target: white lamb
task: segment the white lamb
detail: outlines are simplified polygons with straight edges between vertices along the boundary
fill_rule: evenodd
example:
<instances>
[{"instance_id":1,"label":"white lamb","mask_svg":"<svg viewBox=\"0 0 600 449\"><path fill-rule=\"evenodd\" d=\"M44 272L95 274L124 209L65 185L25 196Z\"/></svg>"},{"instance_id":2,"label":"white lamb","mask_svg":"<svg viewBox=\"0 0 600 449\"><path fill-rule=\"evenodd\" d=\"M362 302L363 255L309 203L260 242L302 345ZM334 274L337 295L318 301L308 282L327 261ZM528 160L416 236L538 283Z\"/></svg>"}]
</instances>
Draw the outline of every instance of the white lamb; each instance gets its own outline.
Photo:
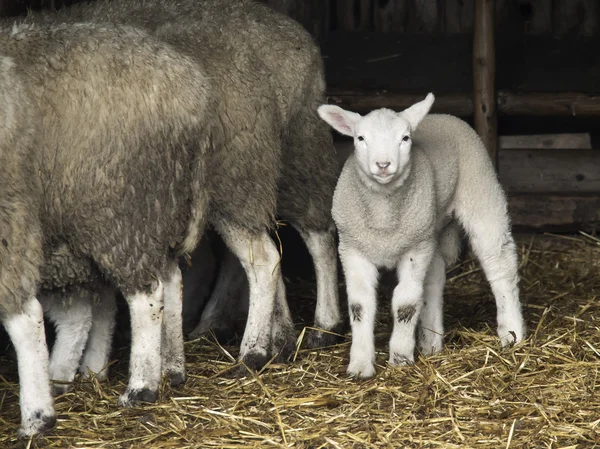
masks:
<instances>
[{"instance_id":1,"label":"white lamb","mask_svg":"<svg viewBox=\"0 0 600 449\"><path fill-rule=\"evenodd\" d=\"M503 346L522 341L526 332L519 302L517 260L515 245L511 234L506 199L484 145L474 130L458 118L447 115L427 115L435 97L430 93L424 100L399 113L386 109L375 110L365 116L331 105L321 105L319 115L337 131L354 138L355 151L346 162L336 188L332 213L339 232L339 252L347 283L348 301L353 336L347 373L352 376L369 377L375 374L374 330L378 268L396 269L399 280L392 297L394 325L389 352L389 365L399 366L413 363L417 322L420 328L418 346L422 354L431 354L441 350L443 337L442 298L445 281L445 266L456 259L459 237L459 225L464 229L491 285L497 307L498 334Z\"/></svg>"}]
</instances>

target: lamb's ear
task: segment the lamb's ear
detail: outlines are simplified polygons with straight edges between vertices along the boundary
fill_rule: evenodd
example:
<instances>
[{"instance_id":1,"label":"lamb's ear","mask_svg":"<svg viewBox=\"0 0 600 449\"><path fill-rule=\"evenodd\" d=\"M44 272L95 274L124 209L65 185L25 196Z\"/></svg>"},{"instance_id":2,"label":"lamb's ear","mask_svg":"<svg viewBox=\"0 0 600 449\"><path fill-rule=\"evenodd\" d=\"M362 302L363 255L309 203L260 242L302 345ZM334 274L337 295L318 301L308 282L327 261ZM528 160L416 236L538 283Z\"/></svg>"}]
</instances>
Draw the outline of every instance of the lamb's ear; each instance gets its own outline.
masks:
<instances>
[{"instance_id":1,"label":"lamb's ear","mask_svg":"<svg viewBox=\"0 0 600 449\"><path fill-rule=\"evenodd\" d=\"M321 118L336 130L342 134L354 137L355 133L355 126L362 116L357 113L345 110L335 105L321 105L318 109L318 113Z\"/></svg>"},{"instance_id":2,"label":"lamb's ear","mask_svg":"<svg viewBox=\"0 0 600 449\"><path fill-rule=\"evenodd\" d=\"M415 104L401 112L399 114L410 123L412 132L416 129L425 116L429 113L435 99L434 95L430 92L425 99Z\"/></svg>"}]
</instances>

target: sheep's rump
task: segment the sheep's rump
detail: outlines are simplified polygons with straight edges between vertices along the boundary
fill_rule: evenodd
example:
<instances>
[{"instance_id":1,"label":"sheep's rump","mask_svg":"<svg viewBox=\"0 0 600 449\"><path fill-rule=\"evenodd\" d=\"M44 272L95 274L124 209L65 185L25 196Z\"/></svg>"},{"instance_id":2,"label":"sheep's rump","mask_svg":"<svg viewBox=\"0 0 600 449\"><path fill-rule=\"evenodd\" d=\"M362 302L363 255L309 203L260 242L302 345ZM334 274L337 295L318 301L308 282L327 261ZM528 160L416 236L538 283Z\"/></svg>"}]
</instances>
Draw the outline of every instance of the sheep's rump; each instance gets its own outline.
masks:
<instances>
[{"instance_id":1,"label":"sheep's rump","mask_svg":"<svg viewBox=\"0 0 600 449\"><path fill-rule=\"evenodd\" d=\"M140 289L150 285L155 277L163 275L169 252L185 239L192 200L192 183L204 180L203 161L207 149L198 144L205 131L205 114L210 102L208 82L200 66L165 44L132 27L99 26L87 24L45 26L23 25L0 28L0 51L13 57L30 94L39 123L32 163L41 190L40 218L46 244L52 244L53 240L68 242L77 257L84 256L93 259L117 286L123 289Z\"/></svg>"},{"instance_id":2,"label":"sheep's rump","mask_svg":"<svg viewBox=\"0 0 600 449\"><path fill-rule=\"evenodd\" d=\"M329 213L337 172L334 151L329 131L316 115L316 107L324 101L324 77L320 52L310 35L295 21L259 3L233 0L170 1L148 0L114 0L77 4L50 18L69 21L86 20L125 23L143 27L201 63L213 81L218 103L214 112L214 126L211 138L216 150L208 162L211 200L211 221L228 220L256 232L273 225L276 197L279 215L322 228L329 226L331 221Z\"/></svg>"}]
</instances>

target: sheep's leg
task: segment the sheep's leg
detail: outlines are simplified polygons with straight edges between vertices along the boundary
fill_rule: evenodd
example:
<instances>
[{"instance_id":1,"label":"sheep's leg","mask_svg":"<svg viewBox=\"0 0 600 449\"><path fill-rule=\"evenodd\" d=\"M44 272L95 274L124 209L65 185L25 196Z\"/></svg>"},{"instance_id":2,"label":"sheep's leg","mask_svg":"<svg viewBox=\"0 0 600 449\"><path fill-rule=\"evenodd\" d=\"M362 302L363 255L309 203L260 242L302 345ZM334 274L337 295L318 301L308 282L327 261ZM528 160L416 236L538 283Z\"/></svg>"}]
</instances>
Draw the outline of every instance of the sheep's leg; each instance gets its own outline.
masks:
<instances>
[{"instance_id":1,"label":"sheep's leg","mask_svg":"<svg viewBox=\"0 0 600 449\"><path fill-rule=\"evenodd\" d=\"M487 198L486 204L480 205L478 213L463 214L461 210L457 209L457 216L466 232L469 238L473 251L480 262L490 285L496 302L497 310L497 332L503 346L519 342L526 336L526 329L522 314L518 286L519 277L518 272L518 263L515 243L511 234L508 216L506 214L506 202L499 194L495 197ZM488 189L490 194L501 190Z\"/></svg>"},{"instance_id":2,"label":"sheep's leg","mask_svg":"<svg viewBox=\"0 0 600 449\"><path fill-rule=\"evenodd\" d=\"M230 251L226 249L223 256L216 283L210 298L204 309L199 323L189 336L192 338L197 338L208 333L211 329L218 334L223 334L227 335L228 331L233 334L233 323L232 310L239 312L242 305L240 303L247 299L239 296L248 294L244 287L247 287L246 274L237 257Z\"/></svg>"},{"instance_id":3,"label":"sheep's leg","mask_svg":"<svg viewBox=\"0 0 600 449\"><path fill-rule=\"evenodd\" d=\"M177 264L173 264L170 275L164 282L164 317L162 333L162 370L170 379L171 386L182 385L185 381L185 362L182 315L182 274Z\"/></svg>"},{"instance_id":4,"label":"sheep's leg","mask_svg":"<svg viewBox=\"0 0 600 449\"><path fill-rule=\"evenodd\" d=\"M22 436L28 436L44 432L55 426L56 419L49 377L49 360L44 329L44 320L42 307L36 298L31 298L23 304L20 312L4 316L2 322L15 348L18 360L18 368L20 388L21 427L18 432Z\"/></svg>"},{"instance_id":5,"label":"sheep's leg","mask_svg":"<svg viewBox=\"0 0 600 449\"><path fill-rule=\"evenodd\" d=\"M278 278L280 274L279 260L280 256L274 243L266 232L262 232L257 235L250 234L247 230L228 224L221 224L217 229L230 250L238 257L247 274L249 285L249 307L248 316L240 350L239 359L247 366L252 369L260 369L268 360L268 354L270 346L271 324L274 309Z\"/></svg>"},{"instance_id":6,"label":"sheep's leg","mask_svg":"<svg viewBox=\"0 0 600 449\"><path fill-rule=\"evenodd\" d=\"M348 375L363 378L372 377L375 373L375 356L374 327L377 305L376 290L378 279L378 271L376 266L368 260L365 256L355 249L346 247L340 242L340 256L346 280L349 313L352 332L352 341L350 353L350 361L347 371Z\"/></svg>"},{"instance_id":7,"label":"sheep's leg","mask_svg":"<svg viewBox=\"0 0 600 449\"><path fill-rule=\"evenodd\" d=\"M279 278L277 282L276 302L273 312L271 336L271 354L278 354L277 360L281 361L287 361L294 350L295 346L295 330L294 325L288 305L286 297L286 292L283 277L279 272Z\"/></svg>"},{"instance_id":8,"label":"sheep's leg","mask_svg":"<svg viewBox=\"0 0 600 449\"><path fill-rule=\"evenodd\" d=\"M320 231L304 230L297 227L312 257L314 263L317 285L317 298L314 327L323 331L311 332L308 341L308 347L313 348L333 345L341 339L334 334L340 334L343 326L339 302L338 291L337 256L334 234L330 231Z\"/></svg>"},{"instance_id":9,"label":"sheep's leg","mask_svg":"<svg viewBox=\"0 0 600 449\"><path fill-rule=\"evenodd\" d=\"M436 253L431 263L426 276L424 290L424 300L423 307L419 316L418 349L424 355L430 355L439 352L443 346L443 337L444 333L443 320L443 294L446 277L444 259L440 253Z\"/></svg>"},{"instance_id":10,"label":"sheep's leg","mask_svg":"<svg viewBox=\"0 0 600 449\"><path fill-rule=\"evenodd\" d=\"M108 364L112 346L112 342L116 320L116 293L113 288L105 287L100 290L100 298L92 301L92 324L87 343L79 368L80 373L86 378L92 373L100 380L105 380L108 375Z\"/></svg>"},{"instance_id":11,"label":"sheep's leg","mask_svg":"<svg viewBox=\"0 0 600 449\"><path fill-rule=\"evenodd\" d=\"M80 290L76 293L64 298L57 297L49 299L47 309L47 317L55 324L56 332L56 339L51 354L49 368L49 376L54 382L53 387L55 394L61 394L69 390L74 379L86 344L92 323L92 300L84 290Z\"/></svg>"},{"instance_id":12,"label":"sheep's leg","mask_svg":"<svg viewBox=\"0 0 600 449\"><path fill-rule=\"evenodd\" d=\"M161 336L163 316L163 296L164 286L162 282L158 280L158 284L152 293L144 292L139 292L125 296L131 314L131 353L129 370L130 374L127 389L119 398L119 404L123 406L130 406L140 402L155 402L157 398L159 385L161 377Z\"/></svg>"},{"instance_id":13,"label":"sheep's leg","mask_svg":"<svg viewBox=\"0 0 600 449\"><path fill-rule=\"evenodd\" d=\"M414 363L415 331L423 303L424 281L433 257L434 245L430 242L423 242L407 252L401 258L397 269L399 282L393 292L392 304L394 323L392 335L390 341L389 364L393 366L402 366Z\"/></svg>"}]
</instances>

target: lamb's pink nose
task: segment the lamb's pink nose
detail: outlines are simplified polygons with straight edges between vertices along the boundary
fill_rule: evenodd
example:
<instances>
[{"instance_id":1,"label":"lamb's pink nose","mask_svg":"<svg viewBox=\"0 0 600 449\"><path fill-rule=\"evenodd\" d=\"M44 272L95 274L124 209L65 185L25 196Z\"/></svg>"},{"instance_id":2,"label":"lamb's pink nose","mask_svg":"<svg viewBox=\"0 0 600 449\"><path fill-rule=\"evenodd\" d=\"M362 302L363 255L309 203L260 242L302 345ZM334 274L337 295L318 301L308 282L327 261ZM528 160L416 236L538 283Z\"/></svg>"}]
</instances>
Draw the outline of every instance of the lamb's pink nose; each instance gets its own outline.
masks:
<instances>
[{"instance_id":1,"label":"lamb's pink nose","mask_svg":"<svg viewBox=\"0 0 600 449\"><path fill-rule=\"evenodd\" d=\"M383 170L384 169L386 169L392 163L388 162L376 162L377 167L378 167Z\"/></svg>"}]
</instances>

